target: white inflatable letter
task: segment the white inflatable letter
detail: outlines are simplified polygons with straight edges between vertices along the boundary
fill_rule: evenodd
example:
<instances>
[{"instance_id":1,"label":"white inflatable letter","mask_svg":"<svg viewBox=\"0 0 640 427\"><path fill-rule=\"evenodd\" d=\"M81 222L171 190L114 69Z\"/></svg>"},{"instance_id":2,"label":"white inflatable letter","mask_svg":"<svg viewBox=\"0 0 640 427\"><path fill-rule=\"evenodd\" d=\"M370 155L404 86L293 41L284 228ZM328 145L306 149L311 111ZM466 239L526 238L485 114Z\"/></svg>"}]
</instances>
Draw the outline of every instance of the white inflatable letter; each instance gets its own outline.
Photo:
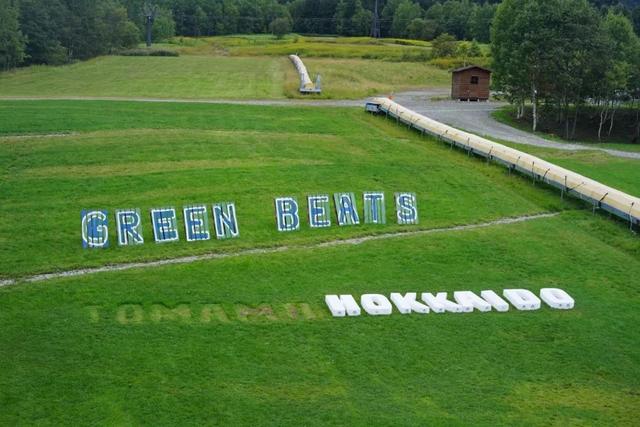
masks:
<instances>
[{"instance_id":1,"label":"white inflatable letter","mask_svg":"<svg viewBox=\"0 0 640 427\"><path fill-rule=\"evenodd\" d=\"M575 303L573 298L567 294L564 290L557 288L542 288L540 291L540 297L546 304L555 309L572 309Z\"/></svg>"},{"instance_id":2,"label":"white inflatable letter","mask_svg":"<svg viewBox=\"0 0 640 427\"><path fill-rule=\"evenodd\" d=\"M440 312L446 311L456 313L462 313L465 309L460 305L451 301L447 300L447 292L441 292L434 296L430 293L423 293L422 298L431 308L435 312L442 313Z\"/></svg>"},{"instance_id":3,"label":"white inflatable letter","mask_svg":"<svg viewBox=\"0 0 640 427\"><path fill-rule=\"evenodd\" d=\"M361 296L361 303L362 307L368 314L373 315L390 315L392 311L392 306L389 300L384 295L378 294L365 294Z\"/></svg>"},{"instance_id":4,"label":"white inflatable letter","mask_svg":"<svg viewBox=\"0 0 640 427\"><path fill-rule=\"evenodd\" d=\"M473 311L474 308L482 312L486 312L491 310L491 305L486 301L478 296L474 293L470 291L455 291L454 294L454 298L458 304L462 306L466 311Z\"/></svg>"},{"instance_id":5,"label":"white inflatable letter","mask_svg":"<svg viewBox=\"0 0 640 427\"><path fill-rule=\"evenodd\" d=\"M359 316L361 312L360 308L353 297L350 295L340 295L340 298L336 295L325 295L325 302L334 317L344 317L346 314L350 316Z\"/></svg>"},{"instance_id":6,"label":"white inflatable letter","mask_svg":"<svg viewBox=\"0 0 640 427\"><path fill-rule=\"evenodd\" d=\"M534 294L530 291L525 289L505 289L503 292L504 297L513 305L519 310L537 310L540 308L541 302L539 298Z\"/></svg>"},{"instance_id":7,"label":"white inflatable letter","mask_svg":"<svg viewBox=\"0 0 640 427\"><path fill-rule=\"evenodd\" d=\"M441 313L445 312L445 308L444 305L437 301L435 297L430 293L422 293L421 296L422 301L424 301L430 308L433 312L437 313Z\"/></svg>"},{"instance_id":8,"label":"white inflatable letter","mask_svg":"<svg viewBox=\"0 0 640 427\"><path fill-rule=\"evenodd\" d=\"M492 290L482 290L481 293L481 297L488 302L489 302L494 309L500 312L505 312L509 310L509 304Z\"/></svg>"},{"instance_id":9,"label":"white inflatable letter","mask_svg":"<svg viewBox=\"0 0 640 427\"><path fill-rule=\"evenodd\" d=\"M426 305L421 303L416 300L417 296L416 292L411 292L403 296L399 293L391 293L390 297L392 302L395 304L399 312L403 314L408 314L412 312L423 313L429 313L429 307Z\"/></svg>"}]
</instances>

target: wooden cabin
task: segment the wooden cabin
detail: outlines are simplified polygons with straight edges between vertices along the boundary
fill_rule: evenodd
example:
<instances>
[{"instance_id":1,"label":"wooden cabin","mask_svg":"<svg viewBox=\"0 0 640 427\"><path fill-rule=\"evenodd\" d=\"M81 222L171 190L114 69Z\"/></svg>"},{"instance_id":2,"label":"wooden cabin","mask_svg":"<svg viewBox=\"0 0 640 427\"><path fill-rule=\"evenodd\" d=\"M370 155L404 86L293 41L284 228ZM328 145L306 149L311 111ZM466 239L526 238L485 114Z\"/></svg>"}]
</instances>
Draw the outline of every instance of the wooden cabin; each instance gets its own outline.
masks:
<instances>
[{"instance_id":1,"label":"wooden cabin","mask_svg":"<svg viewBox=\"0 0 640 427\"><path fill-rule=\"evenodd\" d=\"M485 101L489 99L490 91L490 82L491 70L486 68L474 65L470 65L456 69L452 71L452 88L451 95L452 99L464 101Z\"/></svg>"}]
</instances>

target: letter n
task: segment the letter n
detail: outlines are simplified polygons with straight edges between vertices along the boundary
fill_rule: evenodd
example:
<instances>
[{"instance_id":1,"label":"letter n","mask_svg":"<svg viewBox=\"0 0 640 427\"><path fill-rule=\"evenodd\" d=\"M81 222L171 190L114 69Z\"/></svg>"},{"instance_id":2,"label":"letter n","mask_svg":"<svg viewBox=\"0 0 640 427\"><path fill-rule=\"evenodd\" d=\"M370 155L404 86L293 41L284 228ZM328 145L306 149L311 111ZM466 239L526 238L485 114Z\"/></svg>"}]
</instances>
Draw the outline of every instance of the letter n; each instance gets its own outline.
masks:
<instances>
[{"instance_id":1,"label":"letter n","mask_svg":"<svg viewBox=\"0 0 640 427\"><path fill-rule=\"evenodd\" d=\"M220 202L212 205L212 209L215 229L217 239L224 239L239 237L239 229L236 214L236 209L233 202Z\"/></svg>"}]
</instances>

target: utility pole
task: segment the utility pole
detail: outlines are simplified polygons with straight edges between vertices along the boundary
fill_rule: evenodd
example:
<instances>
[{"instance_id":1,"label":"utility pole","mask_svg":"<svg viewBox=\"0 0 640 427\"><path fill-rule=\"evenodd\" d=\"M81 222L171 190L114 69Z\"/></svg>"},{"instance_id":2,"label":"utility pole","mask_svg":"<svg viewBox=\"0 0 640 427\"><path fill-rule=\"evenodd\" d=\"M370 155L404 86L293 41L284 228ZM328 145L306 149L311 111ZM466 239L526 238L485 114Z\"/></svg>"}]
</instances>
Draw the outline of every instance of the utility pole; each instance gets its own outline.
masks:
<instances>
[{"instance_id":1,"label":"utility pole","mask_svg":"<svg viewBox=\"0 0 640 427\"><path fill-rule=\"evenodd\" d=\"M157 12L157 5L153 3L149 2L145 2L143 6L143 15L145 19L146 33L146 46L151 48L152 40L152 28Z\"/></svg>"},{"instance_id":2,"label":"utility pole","mask_svg":"<svg viewBox=\"0 0 640 427\"><path fill-rule=\"evenodd\" d=\"M371 33L371 37L376 38L380 38L381 36L380 25L378 13L378 0L375 0L375 3L373 16Z\"/></svg>"}]
</instances>

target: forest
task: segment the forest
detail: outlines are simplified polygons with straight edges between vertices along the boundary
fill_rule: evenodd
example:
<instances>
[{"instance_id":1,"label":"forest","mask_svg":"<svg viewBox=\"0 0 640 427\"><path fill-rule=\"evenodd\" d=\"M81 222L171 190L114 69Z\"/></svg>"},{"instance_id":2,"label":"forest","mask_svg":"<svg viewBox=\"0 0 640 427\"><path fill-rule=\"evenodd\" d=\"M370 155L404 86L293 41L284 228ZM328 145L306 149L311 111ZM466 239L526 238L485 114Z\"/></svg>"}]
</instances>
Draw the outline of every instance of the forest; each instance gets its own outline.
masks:
<instances>
[{"instance_id":1,"label":"forest","mask_svg":"<svg viewBox=\"0 0 640 427\"><path fill-rule=\"evenodd\" d=\"M432 57L443 57L457 54L456 40L470 40L474 51L478 51L478 43L490 43L490 58L485 58L493 70L492 89L509 100L516 108L515 119L531 118L531 127L535 132L541 119L552 122L553 131L568 139L574 139L578 123L586 113L597 128L597 139L611 135L615 120L622 118L634 126L628 132L636 143L640 140L640 43L640 2L636 0L623 2L574 0L505 0L501 2L461 0L241 0L0 0L0 70L36 64L58 65L106 54L122 53L123 49L138 45L147 36L154 41L165 40L177 35L195 37L242 33L273 33L280 36L288 33L357 36L375 35L385 37L432 40Z\"/></svg>"},{"instance_id":2,"label":"forest","mask_svg":"<svg viewBox=\"0 0 640 427\"><path fill-rule=\"evenodd\" d=\"M488 0L292 0L12 0L0 0L0 70L35 64L61 64L105 54L136 45L144 39L147 20L151 23L152 40L163 40L175 35L195 37L241 33L289 33L358 36L371 36L376 15L380 32L378 36L430 40L445 33L459 40L474 40L485 43L490 42L490 28L499 2ZM625 16L633 23L636 33L640 32L640 0L619 1L599 0L590 2L594 10L603 17L608 9Z\"/></svg>"}]
</instances>

